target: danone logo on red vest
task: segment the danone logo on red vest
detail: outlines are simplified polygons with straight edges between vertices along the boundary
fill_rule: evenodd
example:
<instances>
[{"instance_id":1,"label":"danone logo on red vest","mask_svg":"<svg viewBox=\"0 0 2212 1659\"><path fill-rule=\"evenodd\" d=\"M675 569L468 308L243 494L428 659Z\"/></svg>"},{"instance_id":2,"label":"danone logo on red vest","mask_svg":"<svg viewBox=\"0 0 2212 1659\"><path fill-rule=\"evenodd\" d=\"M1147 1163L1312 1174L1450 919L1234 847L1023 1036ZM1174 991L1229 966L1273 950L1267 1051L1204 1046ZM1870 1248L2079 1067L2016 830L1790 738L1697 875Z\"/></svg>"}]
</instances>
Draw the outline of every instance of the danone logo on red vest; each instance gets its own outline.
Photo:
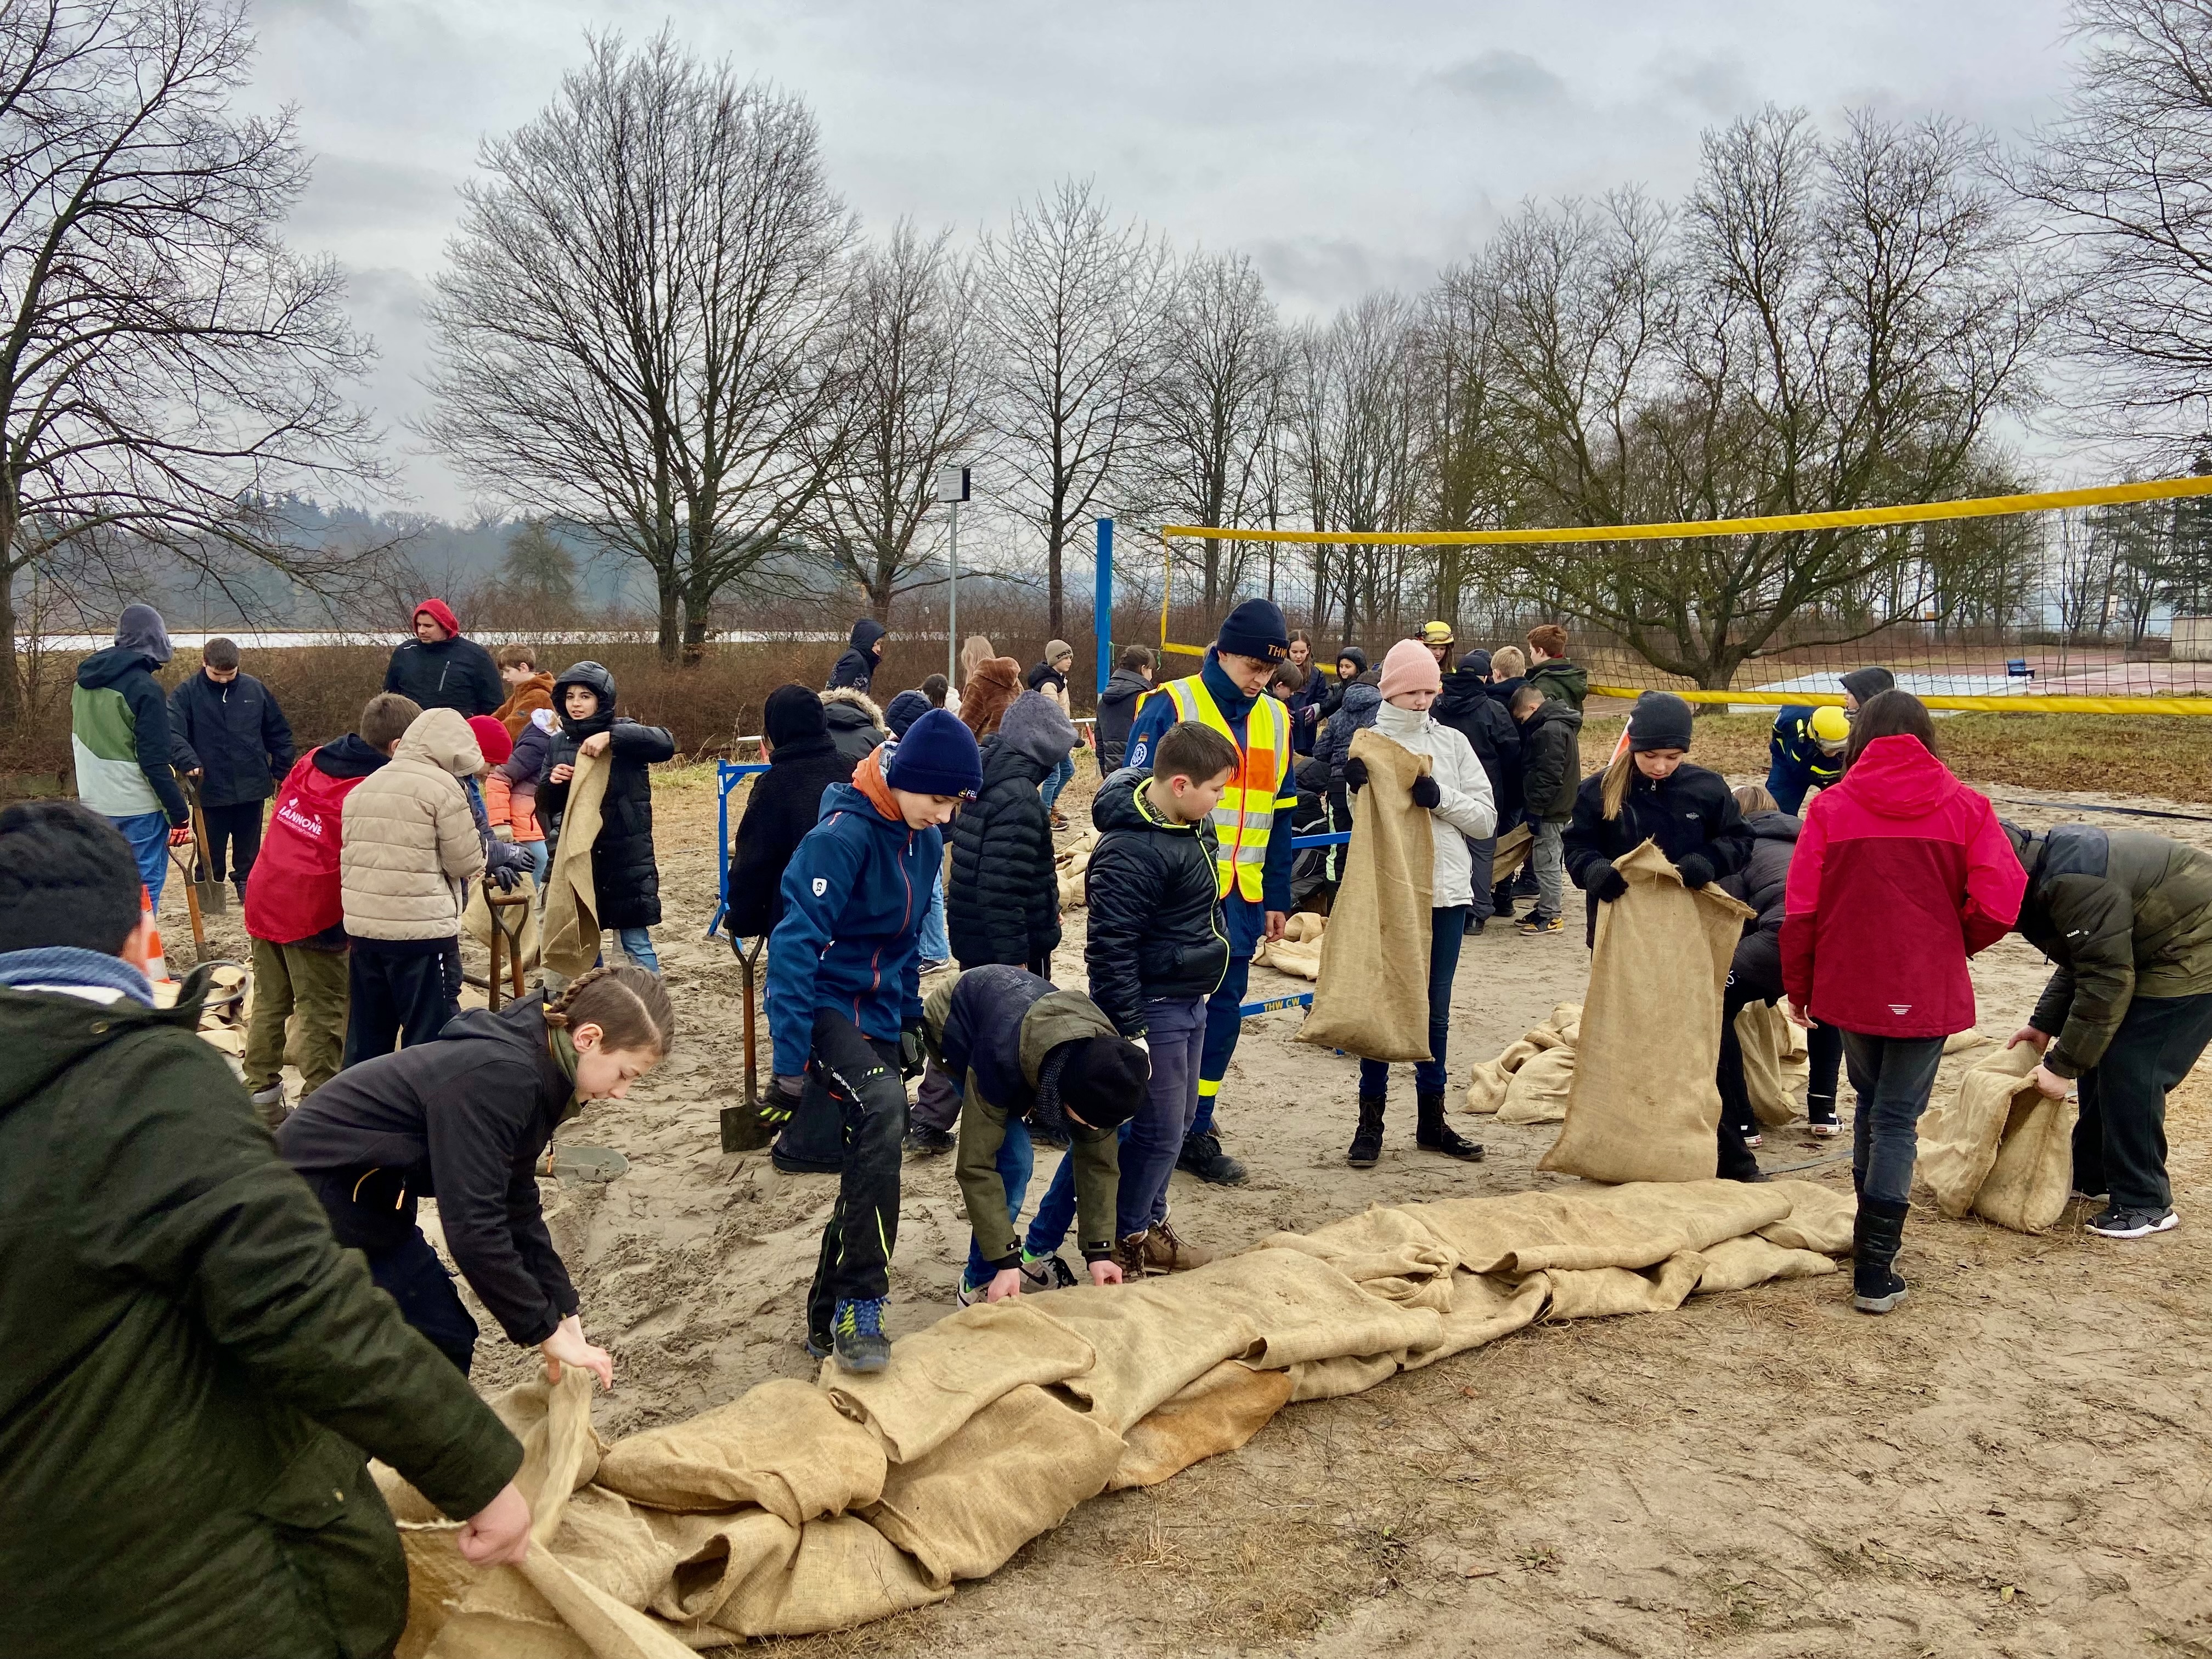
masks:
<instances>
[{"instance_id":1,"label":"danone logo on red vest","mask_svg":"<svg viewBox=\"0 0 2212 1659\"><path fill-rule=\"evenodd\" d=\"M320 815L305 805L297 795L289 796L281 805L274 816L281 822L305 835L319 841L325 834L325 821Z\"/></svg>"}]
</instances>

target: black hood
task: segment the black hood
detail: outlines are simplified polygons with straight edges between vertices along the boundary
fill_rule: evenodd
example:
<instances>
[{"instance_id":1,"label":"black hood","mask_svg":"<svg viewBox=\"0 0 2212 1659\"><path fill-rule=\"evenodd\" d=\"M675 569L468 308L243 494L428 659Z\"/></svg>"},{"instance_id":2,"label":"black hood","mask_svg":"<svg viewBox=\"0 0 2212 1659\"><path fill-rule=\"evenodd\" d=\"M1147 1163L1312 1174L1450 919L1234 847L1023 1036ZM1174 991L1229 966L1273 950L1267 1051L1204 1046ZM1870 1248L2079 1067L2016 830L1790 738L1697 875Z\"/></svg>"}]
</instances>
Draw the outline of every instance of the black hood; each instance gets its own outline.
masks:
<instances>
[{"instance_id":1,"label":"black hood","mask_svg":"<svg viewBox=\"0 0 2212 1659\"><path fill-rule=\"evenodd\" d=\"M143 650L133 647L112 647L83 659L76 674L76 684L88 691L112 686L137 672L149 672L160 665Z\"/></svg>"},{"instance_id":2,"label":"black hood","mask_svg":"<svg viewBox=\"0 0 2212 1659\"><path fill-rule=\"evenodd\" d=\"M872 653L877 644L889 634L886 625L872 618L864 618L855 622L848 641L850 647L865 653Z\"/></svg>"},{"instance_id":3,"label":"black hood","mask_svg":"<svg viewBox=\"0 0 2212 1659\"><path fill-rule=\"evenodd\" d=\"M1777 810L1748 814L1744 820L1756 840L1796 842L1802 834L1802 820L1797 817Z\"/></svg>"},{"instance_id":4,"label":"black hood","mask_svg":"<svg viewBox=\"0 0 2212 1659\"><path fill-rule=\"evenodd\" d=\"M1867 667L1852 671L1839 676L1839 683L1846 692L1856 697L1862 706L1875 696L1896 687L1895 675L1885 667Z\"/></svg>"},{"instance_id":5,"label":"black hood","mask_svg":"<svg viewBox=\"0 0 2212 1659\"><path fill-rule=\"evenodd\" d=\"M1140 697L1153 688L1135 671L1117 668L1110 677L1106 687L1099 693L1097 701L1102 708L1118 705Z\"/></svg>"},{"instance_id":6,"label":"black hood","mask_svg":"<svg viewBox=\"0 0 2212 1659\"><path fill-rule=\"evenodd\" d=\"M434 1041L493 1039L510 1046L544 1071L551 1054L544 1015L545 994L540 990L519 1001L510 1002L496 1013L484 1008L465 1009L447 1021ZM556 1121L565 1121L580 1105L572 1089L566 1105L557 1113ZM557 1061L550 1069L558 1070Z\"/></svg>"},{"instance_id":7,"label":"black hood","mask_svg":"<svg viewBox=\"0 0 2212 1659\"><path fill-rule=\"evenodd\" d=\"M1510 677L1504 680L1492 682L1486 688L1486 693L1506 706L1510 714L1511 700L1514 695L1526 682L1525 677Z\"/></svg>"},{"instance_id":8,"label":"black hood","mask_svg":"<svg viewBox=\"0 0 2212 1659\"><path fill-rule=\"evenodd\" d=\"M1364 650L1358 647L1348 646L1340 649L1331 665L1348 658L1357 664L1359 673L1364 674L1369 670L1369 660Z\"/></svg>"},{"instance_id":9,"label":"black hood","mask_svg":"<svg viewBox=\"0 0 2212 1659\"><path fill-rule=\"evenodd\" d=\"M1577 732L1583 724L1583 715L1570 704L1557 699L1547 699L1536 708L1522 725L1523 732L1532 732L1547 724L1560 724Z\"/></svg>"},{"instance_id":10,"label":"black hood","mask_svg":"<svg viewBox=\"0 0 2212 1659\"><path fill-rule=\"evenodd\" d=\"M359 778L370 775L387 763L387 757L356 733L350 732L315 750L313 758L315 769L337 779Z\"/></svg>"},{"instance_id":11,"label":"black hood","mask_svg":"<svg viewBox=\"0 0 2212 1659\"><path fill-rule=\"evenodd\" d=\"M554 711L564 733L577 742L609 728L614 718L617 696L616 684L610 670L594 661L586 660L573 665L555 679L552 692ZM583 686L597 694L599 704L593 715L580 721L568 715L565 705L565 690L572 684Z\"/></svg>"},{"instance_id":12,"label":"black hood","mask_svg":"<svg viewBox=\"0 0 2212 1659\"><path fill-rule=\"evenodd\" d=\"M1490 690L1486 678L1486 653L1470 653L1470 659L1464 659L1451 673L1443 677L1442 689L1433 707L1440 714L1448 715L1475 706L1480 699L1488 695ZM1485 658L1484 668L1479 672L1471 659L1476 654Z\"/></svg>"}]
</instances>

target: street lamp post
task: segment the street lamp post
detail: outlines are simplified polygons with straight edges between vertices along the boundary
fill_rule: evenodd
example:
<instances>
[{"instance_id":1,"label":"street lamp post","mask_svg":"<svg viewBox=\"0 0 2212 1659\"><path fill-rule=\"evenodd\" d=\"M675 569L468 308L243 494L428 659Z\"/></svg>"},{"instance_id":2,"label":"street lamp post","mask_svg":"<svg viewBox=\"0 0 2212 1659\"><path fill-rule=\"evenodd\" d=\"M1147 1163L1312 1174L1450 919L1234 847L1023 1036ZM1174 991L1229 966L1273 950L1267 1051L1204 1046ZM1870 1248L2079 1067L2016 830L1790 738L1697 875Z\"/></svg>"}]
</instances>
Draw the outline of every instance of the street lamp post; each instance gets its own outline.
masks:
<instances>
[{"instance_id":1,"label":"street lamp post","mask_svg":"<svg viewBox=\"0 0 2212 1659\"><path fill-rule=\"evenodd\" d=\"M957 531L960 504L970 498L970 471L967 467L945 468L935 476L934 500L950 505L950 526L947 642L948 658L947 680L956 695L960 690L957 666L958 635L957 623L957 584L959 570L957 558Z\"/></svg>"}]
</instances>

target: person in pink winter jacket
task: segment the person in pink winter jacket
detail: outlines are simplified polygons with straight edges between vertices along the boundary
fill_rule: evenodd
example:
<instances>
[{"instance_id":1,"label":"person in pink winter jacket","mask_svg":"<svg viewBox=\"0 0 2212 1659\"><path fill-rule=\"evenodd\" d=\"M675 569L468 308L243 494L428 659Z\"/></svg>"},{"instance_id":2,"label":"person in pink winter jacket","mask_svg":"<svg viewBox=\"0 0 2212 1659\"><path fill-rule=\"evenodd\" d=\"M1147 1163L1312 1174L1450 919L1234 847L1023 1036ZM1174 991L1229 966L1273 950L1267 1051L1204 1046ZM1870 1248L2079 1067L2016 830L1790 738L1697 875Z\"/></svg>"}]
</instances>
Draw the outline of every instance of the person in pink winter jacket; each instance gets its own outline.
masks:
<instances>
[{"instance_id":1,"label":"person in pink winter jacket","mask_svg":"<svg viewBox=\"0 0 2212 1659\"><path fill-rule=\"evenodd\" d=\"M1817 1022L1842 1030L1848 1074L1856 1096L1853 1165L1858 1206L1856 1231L1854 1305L1864 1312L1886 1314L1904 1297L1906 1285L1894 1272L1917 1153L1917 1123L1928 1102L1946 1036L1972 1028L1977 1013L1966 959L2001 939L2016 921L2025 887L2024 874L1988 799L1960 783L1938 757L1931 717L1917 697L1893 690L1872 697L1856 714L1841 781L1818 796L1807 813L1788 877L1780 950L1790 1017L1802 1025Z\"/></svg>"}]
</instances>

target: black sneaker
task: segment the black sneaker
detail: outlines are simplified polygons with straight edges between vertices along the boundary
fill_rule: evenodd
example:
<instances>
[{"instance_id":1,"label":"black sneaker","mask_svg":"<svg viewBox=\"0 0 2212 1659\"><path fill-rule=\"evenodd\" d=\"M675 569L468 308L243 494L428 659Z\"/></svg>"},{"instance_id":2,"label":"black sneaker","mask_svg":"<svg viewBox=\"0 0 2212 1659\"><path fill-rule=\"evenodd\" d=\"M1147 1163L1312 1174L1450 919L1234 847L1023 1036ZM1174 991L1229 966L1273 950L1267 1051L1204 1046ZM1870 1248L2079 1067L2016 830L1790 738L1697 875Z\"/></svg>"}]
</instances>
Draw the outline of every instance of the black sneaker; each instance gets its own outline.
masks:
<instances>
[{"instance_id":1,"label":"black sneaker","mask_svg":"<svg viewBox=\"0 0 2212 1659\"><path fill-rule=\"evenodd\" d=\"M1248 1175L1243 1165L1222 1150L1218 1134L1212 1132L1186 1134L1176 1167L1211 1184L1234 1186L1244 1183Z\"/></svg>"},{"instance_id":2,"label":"black sneaker","mask_svg":"<svg viewBox=\"0 0 2212 1659\"><path fill-rule=\"evenodd\" d=\"M910 1127L904 1138L904 1149L908 1155L918 1158L936 1157L952 1150L955 1145L955 1137L949 1132L927 1125L918 1124Z\"/></svg>"},{"instance_id":3,"label":"black sneaker","mask_svg":"<svg viewBox=\"0 0 2212 1659\"><path fill-rule=\"evenodd\" d=\"M2178 1225L2178 1216L2172 1208L2156 1209L2143 1208L2124 1209L2112 1206L2087 1223L2087 1231L2102 1237L2120 1240L2134 1239L2171 1231Z\"/></svg>"},{"instance_id":4,"label":"black sneaker","mask_svg":"<svg viewBox=\"0 0 2212 1659\"><path fill-rule=\"evenodd\" d=\"M1463 926L1463 936L1480 936L1485 932L1487 918L1477 918L1470 915Z\"/></svg>"},{"instance_id":5,"label":"black sneaker","mask_svg":"<svg viewBox=\"0 0 2212 1659\"><path fill-rule=\"evenodd\" d=\"M1531 937L1562 934L1565 930L1564 919L1561 915L1547 916L1540 913L1534 913L1520 925L1518 931L1521 935Z\"/></svg>"}]
</instances>

